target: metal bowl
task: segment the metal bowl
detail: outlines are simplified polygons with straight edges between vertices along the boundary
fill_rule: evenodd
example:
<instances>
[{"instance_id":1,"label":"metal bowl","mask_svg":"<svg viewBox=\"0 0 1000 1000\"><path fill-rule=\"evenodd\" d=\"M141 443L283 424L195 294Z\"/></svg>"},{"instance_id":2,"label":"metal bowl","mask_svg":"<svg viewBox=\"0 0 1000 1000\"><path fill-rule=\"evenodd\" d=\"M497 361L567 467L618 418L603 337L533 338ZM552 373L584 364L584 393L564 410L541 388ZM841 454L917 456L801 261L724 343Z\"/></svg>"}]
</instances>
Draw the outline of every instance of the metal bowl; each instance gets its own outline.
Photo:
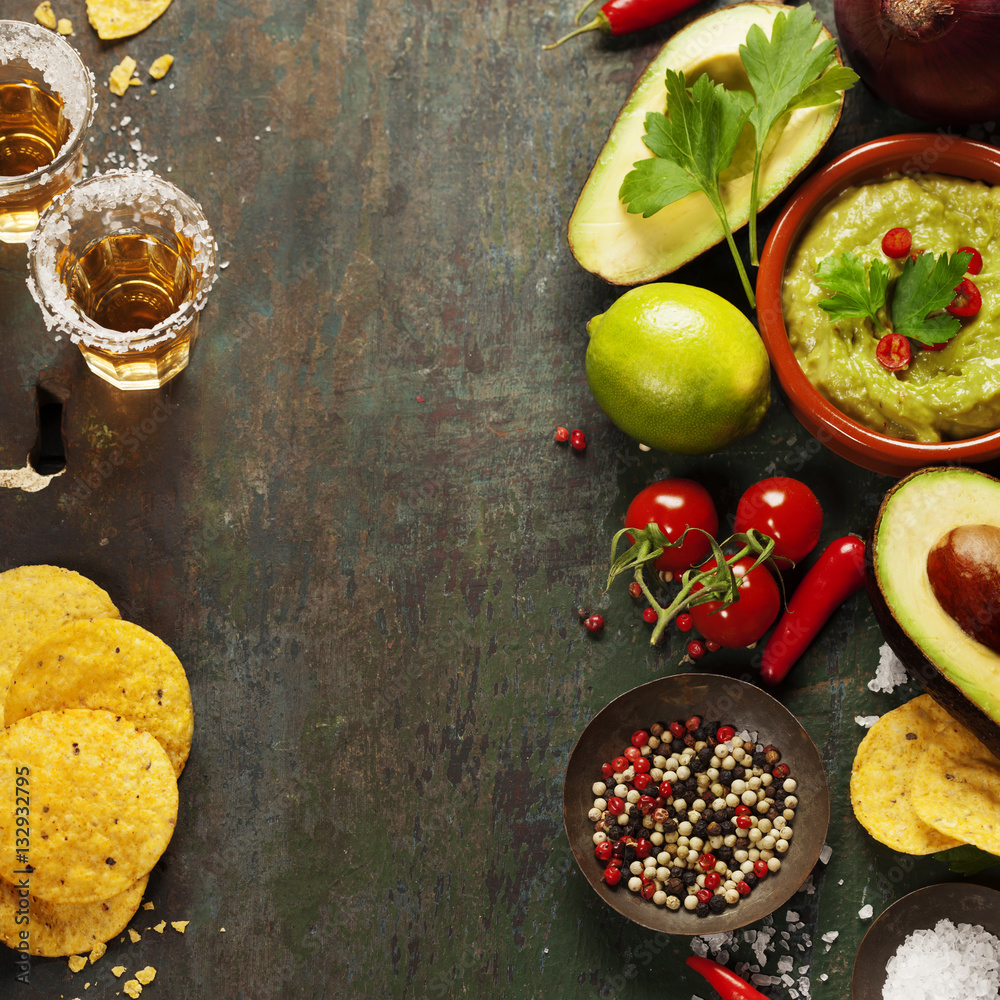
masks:
<instances>
[{"instance_id":1,"label":"metal bowl","mask_svg":"<svg viewBox=\"0 0 1000 1000\"><path fill-rule=\"evenodd\" d=\"M936 884L914 891L889 906L870 926L861 944L854 963L851 984L851 1000L881 1000L886 976L886 965L909 934L917 930L933 928L939 920L947 918L956 924L963 923L983 926L986 931L1000 938L1000 892L977 885L958 882Z\"/></svg>"},{"instance_id":2,"label":"metal bowl","mask_svg":"<svg viewBox=\"0 0 1000 1000\"><path fill-rule=\"evenodd\" d=\"M826 777L818 750L802 726L783 705L754 685L724 676L702 673L672 675L641 685L613 700L592 719L570 754L563 797L565 829L577 863L593 889L607 905L629 919L651 930L678 935L702 935L730 931L754 922L779 908L799 889L815 865L825 841L830 815L830 799ZM799 787L794 838L778 872L770 875L736 905L703 918L683 909L672 911L641 898L621 884L612 889L603 882L603 866L594 858L594 825L587 817L594 800L592 785L600 779L601 764L620 754L634 731L658 722L664 724L693 715L730 724L738 731L758 732L758 741L778 747Z\"/></svg>"}]
</instances>

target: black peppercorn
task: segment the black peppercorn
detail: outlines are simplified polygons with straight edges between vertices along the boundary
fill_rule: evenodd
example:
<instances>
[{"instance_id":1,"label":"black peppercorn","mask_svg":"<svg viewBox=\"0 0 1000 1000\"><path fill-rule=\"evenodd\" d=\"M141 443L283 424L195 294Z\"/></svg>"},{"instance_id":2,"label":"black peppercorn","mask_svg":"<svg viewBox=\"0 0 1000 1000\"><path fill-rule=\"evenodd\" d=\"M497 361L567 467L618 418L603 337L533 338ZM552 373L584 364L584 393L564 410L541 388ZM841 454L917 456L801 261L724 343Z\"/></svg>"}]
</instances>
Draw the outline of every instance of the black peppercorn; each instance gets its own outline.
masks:
<instances>
[{"instance_id":1,"label":"black peppercorn","mask_svg":"<svg viewBox=\"0 0 1000 1000\"><path fill-rule=\"evenodd\" d=\"M650 726L649 734L658 738L662 736L664 732L664 726L659 723L655 723Z\"/></svg>"},{"instance_id":2,"label":"black peppercorn","mask_svg":"<svg viewBox=\"0 0 1000 1000\"><path fill-rule=\"evenodd\" d=\"M717 860L727 862L727 863L732 859L733 853L733 848L723 845L714 851Z\"/></svg>"},{"instance_id":3,"label":"black peppercorn","mask_svg":"<svg viewBox=\"0 0 1000 1000\"><path fill-rule=\"evenodd\" d=\"M674 866L670 868L669 872L670 878L677 879L681 879L686 869L681 867Z\"/></svg>"},{"instance_id":4,"label":"black peppercorn","mask_svg":"<svg viewBox=\"0 0 1000 1000\"><path fill-rule=\"evenodd\" d=\"M734 770L725 769L720 771L719 778L720 783L726 788L730 788L735 777Z\"/></svg>"},{"instance_id":5,"label":"black peppercorn","mask_svg":"<svg viewBox=\"0 0 1000 1000\"><path fill-rule=\"evenodd\" d=\"M723 836L729 835L734 832L736 828L734 823L730 820L726 820L719 825Z\"/></svg>"},{"instance_id":6,"label":"black peppercorn","mask_svg":"<svg viewBox=\"0 0 1000 1000\"><path fill-rule=\"evenodd\" d=\"M705 903L698 903L694 911L698 917L707 917L711 911L709 905Z\"/></svg>"},{"instance_id":7,"label":"black peppercorn","mask_svg":"<svg viewBox=\"0 0 1000 1000\"><path fill-rule=\"evenodd\" d=\"M758 881L757 876L753 872L749 872L744 875L744 880L751 888L755 887Z\"/></svg>"},{"instance_id":8,"label":"black peppercorn","mask_svg":"<svg viewBox=\"0 0 1000 1000\"><path fill-rule=\"evenodd\" d=\"M706 831L709 837L717 837L722 835L722 828L720 824L714 821L707 824L707 829Z\"/></svg>"},{"instance_id":9,"label":"black peppercorn","mask_svg":"<svg viewBox=\"0 0 1000 1000\"><path fill-rule=\"evenodd\" d=\"M672 832L676 830L678 825L677 819L669 818L662 822L663 832Z\"/></svg>"},{"instance_id":10,"label":"black peppercorn","mask_svg":"<svg viewBox=\"0 0 1000 1000\"><path fill-rule=\"evenodd\" d=\"M763 752L755 752L753 755L753 766L761 768L765 768L767 764L765 756Z\"/></svg>"},{"instance_id":11,"label":"black peppercorn","mask_svg":"<svg viewBox=\"0 0 1000 1000\"><path fill-rule=\"evenodd\" d=\"M691 870L685 870L682 875L681 878L685 886L690 886L695 884L697 879L697 873Z\"/></svg>"},{"instance_id":12,"label":"black peppercorn","mask_svg":"<svg viewBox=\"0 0 1000 1000\"><path fill-rule=\"evenodd\" d=\"M670 750L672 754L680 756L686 748L684 742L680 739L674 739L670 745Z\"/></svg>"},{"instance_id":13,"label":"black peppercorn","mask_svg":"<svg viewBox=\"0 0 1000 1000\"><path fill-rule=\"evenodd\" d=\"M719 913L726 909L726 901L724 896L718 894L713 896L708 905L711 912L714 913Z\"/></svg>"},{"instance_id":14,"label":"black peppercorn","mask_svg":"<svg viewBox=\"0 0 1000 1000\"><path fill-rule=\"evenodd\" d=\"M685 890L684 883L680 878L672 877L666 881L664 888L668 895L682 896Z\"/></svg>"}]
</instances>

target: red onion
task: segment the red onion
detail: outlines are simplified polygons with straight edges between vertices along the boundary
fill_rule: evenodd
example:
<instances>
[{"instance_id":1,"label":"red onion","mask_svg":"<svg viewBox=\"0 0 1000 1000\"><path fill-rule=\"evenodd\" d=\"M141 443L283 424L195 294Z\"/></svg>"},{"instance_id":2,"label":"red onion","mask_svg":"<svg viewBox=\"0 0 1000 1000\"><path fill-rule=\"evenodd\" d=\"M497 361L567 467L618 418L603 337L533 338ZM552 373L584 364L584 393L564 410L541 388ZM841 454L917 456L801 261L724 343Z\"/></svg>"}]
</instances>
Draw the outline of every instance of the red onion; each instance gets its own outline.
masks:
<instances>
[{"instance_id":1,"label":"red onion","mask_svg":"<svg viewBox=\"0 0 1000 1000\"><path fill-rule=\"evenodd\" d=\"M962 125L1000 118L1000 2L996 0L834 0L834 12L839 39L854 69L876 95L903 112L927 121L947 125Z\"/></svg>"}]
</instances>

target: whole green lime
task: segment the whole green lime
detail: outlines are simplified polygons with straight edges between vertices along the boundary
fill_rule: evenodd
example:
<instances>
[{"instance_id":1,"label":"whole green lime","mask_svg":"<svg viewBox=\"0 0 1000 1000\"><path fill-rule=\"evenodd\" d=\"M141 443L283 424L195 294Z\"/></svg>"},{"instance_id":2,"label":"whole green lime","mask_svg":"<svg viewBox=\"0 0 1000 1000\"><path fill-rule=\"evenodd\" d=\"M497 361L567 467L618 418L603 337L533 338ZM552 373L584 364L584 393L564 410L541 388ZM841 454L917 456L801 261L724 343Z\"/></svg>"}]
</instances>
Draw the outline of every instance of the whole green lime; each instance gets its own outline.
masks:
<instances>
[{"instance_id":1,"label":"whole green lime","mask_svg":"<svg viewBox=\"0 0 1000 1000\"><path fill-rule=\"evenodd\" d=\"M770 373L768 356L758 333L746 317L728 301L706 289L677 283L661 282L630 289L604 313L596 316L586 325L590 338L586 354L586 375L595 399L611 420L627 435L652 448L682 454L703 454L720 450L756 429L768 410Z\"/></svg>"}]
</instances>

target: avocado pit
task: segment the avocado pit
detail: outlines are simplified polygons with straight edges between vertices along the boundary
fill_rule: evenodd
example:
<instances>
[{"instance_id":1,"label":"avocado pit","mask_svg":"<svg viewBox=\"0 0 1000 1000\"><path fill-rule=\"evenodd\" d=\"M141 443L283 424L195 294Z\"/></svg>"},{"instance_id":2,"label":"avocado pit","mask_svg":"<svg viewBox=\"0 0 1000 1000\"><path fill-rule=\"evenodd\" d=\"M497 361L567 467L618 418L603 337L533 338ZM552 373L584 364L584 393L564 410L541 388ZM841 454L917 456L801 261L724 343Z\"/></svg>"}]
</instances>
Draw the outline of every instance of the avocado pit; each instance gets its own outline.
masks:
<instances>
[{"instance_id":1,"label":"avocado pit","mask_svg":"<svg viewBox=\"0 0 1000 1000\"><path fill-rule=\"evenodd\" d=\"M942 536L929 551L926 564L928 577L934 594L944 611L970 636L1000 654L1000 527L986 524L956 526Z\"/></svg>"}]
</instances>

